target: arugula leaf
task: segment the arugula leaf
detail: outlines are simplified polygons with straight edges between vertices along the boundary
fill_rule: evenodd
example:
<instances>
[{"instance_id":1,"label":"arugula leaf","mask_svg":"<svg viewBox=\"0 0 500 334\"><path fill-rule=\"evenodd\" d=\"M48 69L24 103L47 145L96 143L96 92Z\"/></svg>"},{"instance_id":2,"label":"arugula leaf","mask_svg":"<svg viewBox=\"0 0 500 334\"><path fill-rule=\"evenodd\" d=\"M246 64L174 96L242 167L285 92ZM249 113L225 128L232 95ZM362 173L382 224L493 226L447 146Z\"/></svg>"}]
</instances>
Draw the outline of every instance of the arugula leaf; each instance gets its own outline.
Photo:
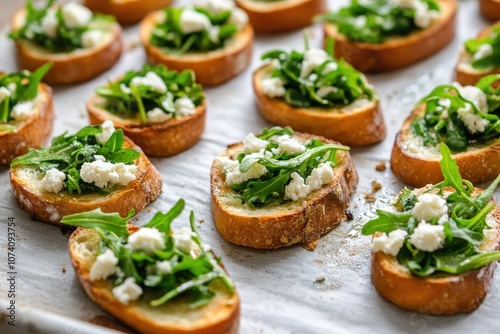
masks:
<instances>
[{"instance_id":1,"label":"arugula leaf","mask_svg":"<svg viewBox=\"0 0 500 334\"><path fill-rule=\"evenodd\" d=\"M475 55L483 45L490 45L492 50L491 54L486 54L485 56L475 59L473 59L471 63L472 67L479 69L489 69L500 66L499 55L500 57L500 27L496 26L493 26L490 33L486 36L483 37L470 39L465 41L464 46L466 51L471 55Z\"/></svg>"},{"instance_id":2,"label":"arugula leaf","mask_svg":"<svg viewBox=\"0 0 500 334\"><path fill-rule=\"evenodd\" d=\"M377 210L378 217L369 221L363 226L362 231L362 235L370 235L376 232L384 232L388 233L394 230L399 229L406 228L409 220L412 216L411 212L394 212L379 210Z\"/></svg>"},{"instance_id":3,"label":"arugula leaf","mask_svg":"<svg viewBox=\"0 0 500 334\"><path fill-rule=\"evenodd\" d=\"M128 236L127 223L130 218L135 214L135 210L132 209L127 216L123 218L117 213L103 213L100 208L99 208L92 211L64 216L60 223L64 224L86 228L98 228L104 231L112 232L113 233L120 237Z\"/></svg>"},{"instance_id":4,"label":"arugula leaf","mask_svg":"<svg viewBox=\"0 0 500 334\"><path fill-rule=\"evenodd\" d=\"M170 226L172 221L180 215L183 210L185 205L185 201L181 198L167 213L157 212L151 221L143 227L153 227L157 228L161 232L166 233L170 231Z\"/></svg>"}]
</instances>

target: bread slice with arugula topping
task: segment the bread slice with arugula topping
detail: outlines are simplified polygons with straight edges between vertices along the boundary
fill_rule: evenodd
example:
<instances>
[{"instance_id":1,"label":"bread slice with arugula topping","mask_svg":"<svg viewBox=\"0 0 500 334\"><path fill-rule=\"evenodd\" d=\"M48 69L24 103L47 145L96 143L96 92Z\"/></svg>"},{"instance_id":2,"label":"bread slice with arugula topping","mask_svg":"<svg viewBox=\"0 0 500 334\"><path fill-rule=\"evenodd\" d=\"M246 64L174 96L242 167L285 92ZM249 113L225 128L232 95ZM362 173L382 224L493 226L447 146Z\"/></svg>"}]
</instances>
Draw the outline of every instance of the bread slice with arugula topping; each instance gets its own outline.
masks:
<instances>
[{"instance_id":1,"label":"bread slice with arugula topping","mask_svg":"<svg viewBox=\"0 0 500 334\"><path fill-rule=\"evenodd\" d=\"M326 138L295 132L290 128L273 127L256 136L250 133L243 142L232 144L214 160L211 171L212 212L217 229L224 239L235 244L260 249L274 249L299 243L312 251L321 237L346 219L346 211L350 201L350 196L354 191L358 182L358 175L347 147Z\"/></svg>"},{"instance_id":2,"label":"bread slice with arugula topping","mask_svg":"<svg viewBox=\"0 0 500 334\"><path fill-rule=\"evenodd\" d=\"M128 71L122 78L110 83L106 86L97 88L96 93L87 103L87 109L91 124L100 124L106 120L111 120L116 128L121 128L128 137L143 150L146 155L159 156L170 156L183 151L194 145L200 138L204 129L206 109L205 99L201 86L195 83L192 71L186 70L180 73L170 71L162 65L155 66L145 65L140 71Z\"/></svg>"},{"instance_id":3,"label":"bread slice with arugula topping","mask_svg":"<svg viewBox=\"0 0 500 334\"><path fill-rule=\"evenodd\" d=\"M486 28L480 32L477 38L467 40L464 45L464 49L460 51L459 59L455 68L455 80L462 85L475 85L481 78L490 74L500 74L500 62L497 55L500 51L500 24L495 24Z\"/></svg>"},{"instance_id":4,"label":"bread slice with arugula topping","mask_svg":"<svg viewBox=\"0 0 500 334\"><path fill-rule=\"evenodd\" d=\"M16 11L12 19L12 30L9 37L15 41L18 63L21 68L33 71L48 62L54 63L52 67L44 78L45 82L52 84L70 84L85 81L95 77L113 66L121 56L122 50L122 32L120 26L110 17L92 13L88 8L76 3L69 3L61 6L53 5L54 0L49 0L40 8L34 7L32 1L28 0L26 6Z\"/></svg>"},{"instance_id":5,"label":"bread slice with arugula topping","mask_svg":"<svg viewBox=\"0 0 500 334\"><path fill-rule=\"evenodd\" d=\"M394 1L383 0L374 2L362 2L352 1L350 6L343 8L338 12L325 14L321 19L326 22L324 26L325 38L333 38L335 42L335 57L344 59L357 69L363 72L380 72L398 69L419 61L439 51L451 42L455 34L455 20L457 9L457 2L453 0L398 0Z\"/></svg>"},{"instance_id":6,"label":"bread slice with arugula topping","mask_svg":"<svg viewBox=\"0 0 500 334\"><path fill-rule=\"evenodd\" d=\"M51 132L54 118L52 88L40 82L50 67L49 63L32 73L25 71L6 74L0 73L0 164L4 165L9 164L15 158L26 153L31 148L38 148L46 142Z\"/></svg>"},{"instance_id":7,"label":"bread slice with arugula topping","mask_svg":"<svg viewBox=\"0 0 500 334\"><path fill-rule=\"evenodd\" d=\"M50 147L33 150L13 160L11 164L10 177L13 193L20 207L34 219L54 224L58 224L63 216L100 208L105 212L117 212L124 216L133 208L137 213L159 196L162 186L162 177L140 149L134 143L124 136L121 129L115 130L111 122L107 121L101 126L86 126L73 135L63 134L53 139Z\"/></svg>"},{"instance_id":8,"label":"bread slice with arugula topping","mask_svg":"<svg viewBox=\"0 0 500 334\"><path fill-rule=\"evenodd\" d=\"M315 16L321 14L326 11L327 6L325 0L280 0L282 1L268 0L261 1L255 0L235 0L235 3L247 13L250 22L253 28L256 33L275 33L291 31L306 27L312 24L312 21Z\"/></svg>"},{"instance_id":9,"label":"bread slice with arugula topping","mask_svg":"<svg viewBox=\"0 0 500 334\"><path fill-rule=\"evenodd\" d=\"M498 110L500 106L497 101L500 92L498 88L494 88L500 79L500 75L490 75L480 80L475 86L447 85L440 85L420 101L417 107L404 122L396 137L391 156L391 167L395 175L407 184L417 187L421 187L430 183L434 184L443 180L443 176L440 170L439 161L441 157L439 150L439 143L444 142L450 147L456 160L462 176L474 184L478 184L495 178L500 172L500 116Z\"/></svg>"},{"instance_id":10,"label":"bread slice with arugula topping","mask_svg":"<svg viewBox=\"0 0 500 334\"><path fill-rule=\"evenodd\" d=\"M479 5L479 8L481 15L491 21L496 21L500 19L500 1L496 0L480 0L478 1Z\"/></svg>"},{"instance_id":11,"label":"bread slice with arugula topping","mask_svg":"<svg viewBox=\"0 0 500 334\"><path fill-rule=\"evenodd\" d=\"M495 269L496 261L500 260L500 207L495 204L492 198L495 190L500 182L500 174L487 190L474 188L470 182L461 178L456 162L451 157L451 153L445 144L441 143L442 158L440 164L444 179L441 183L410 191L405 188L398 197L395 204L387 210L377 210L378 217L365 224L362 230L363 234L368 235L374 234L371 245L372 253L372 282L380 296L390 302L410 311L435 315L451 315L464 312L470 312L478 308L486 297Z\"/></svg>"},{"instance_id":12,"label":"bread slice with arugula topping","mask_svg":"<svg viewBox=\"0 0 500 334\"><path fill-rule=\"evenodd\" d=\"M151 13L141 22L140 35L149 63L154 64L163 64L173 70L182 71L190 68L195 73L197 82L205 86L218 85L232 78L245 69L251 60L253 37L253 30L244 11L238 8L234 8L234 3L225 1L217 4L217 0L211 0L198 4L194 7L169 7L164 10Z\"/></svg>"},{"instance_id":13,"label":"bread slice with arugula topping","mask_svg":"<svg viewBox=\"0 0 500 334\"><path fill-rule=\"evenodd\" d=\"M195 228L194 215L191 211L190 222L191 228L184 227L178 231L171 231L170 223L180 214L185 203L181 200L167 213L158 212L151 221L141 228L126 223L132 214L122 218L116 213L105 214L98 210L64 217L61 223L80 227L69 238L69 254L78 280L89 297L105 310L140 332L145 333L188 333L192 334L213 333L237 333L239 325L239 297L234 284L220 264L220 259L216 257L207 245L201 243L200 237Z\"/></svg>"},{"instance_id":14,"label":"bread slice with arugula topping","mask_svg":"<svg viewBox=\"0 0 500 334\"><path fill-rule=\"evenodd\" d=\"M253 83L257 104L263 116L273 123L282 126L290 126L298 131L324 136L350 146L359 146L372 144L383 140L386 134L386 129L382 113L380 108L378 95L374 88L368 83L366 77L343 60L337 60L333 58L333 47L329 47L329 52L315 48L308 49L306 41L306 52L274 50L265 53L261 58L270 61L254 72Z\"/></svg>"},{"instance_id":15,"label":"bread slice with arugula topping","mask_svg":"<svg viewBox=\"0 0 500 334\"><path fill-rule=\"evenodd\" d=\"M114 16L122 24L133 24L138 22L148 14L153 11L161 9L170 5L174 1L170 0L123 0L119 1L113 0L84 0L83 3L86 7L95 12L101 13Z\"/></svg>"}]
</instances>

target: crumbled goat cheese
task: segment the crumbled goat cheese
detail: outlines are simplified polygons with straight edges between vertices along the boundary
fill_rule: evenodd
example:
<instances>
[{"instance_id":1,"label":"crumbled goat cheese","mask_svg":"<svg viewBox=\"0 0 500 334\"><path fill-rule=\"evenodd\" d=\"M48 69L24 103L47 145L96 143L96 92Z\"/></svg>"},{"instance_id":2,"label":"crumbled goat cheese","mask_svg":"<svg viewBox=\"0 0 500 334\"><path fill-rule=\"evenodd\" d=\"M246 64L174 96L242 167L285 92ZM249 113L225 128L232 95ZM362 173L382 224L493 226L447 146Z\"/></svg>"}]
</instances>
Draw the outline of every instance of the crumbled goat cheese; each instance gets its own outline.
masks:
<instances>
[{"instance_id":1,"label":"crumbled goat cheese","mask_svg":"<svg viewBox=\"0 0 500 334\"><path fill-rule=\"evenodd\" d=\"M488 111L487 97L485 93L477 87L473 86L466 86L462 87L459 83L455 82L453 84L458 90L461 96L467 100L475 104L482 112L487 113Z\"/></svg>"},{"instance_id":2,"label":"crumbled goat cheese","mask_svg":"<svg viewBox=\"0 0 500 334\"><path fill-rule=\"evenodd\" d=\"M444 245L445 238L444 227L443 225L433 225L429 224L422 220L414 230L413 234L410 236L410 240L413 245L418 249L423 251L432 252L440 248Z\"/></svg>"},{"instance_id":3,"label":"crumbled goat cheese","mask_svg":"<svg viewBox=\"0 0 500 334\"><path fill-rule=\"evenodd\" d=\"M330 72L335 71L338 69L338 64L336 62L332 61L331 61L327 63L323 69L321 74L324 75Z\"/></svg>"},{"instance_id":4,"label":"crumbled goat cheese","mask_svg":"<svg viewBox=\"0 0 500 334\"><path fill-rule=\"evenodd\" d=\"M35 110L34 107L34 103L31 101L24 101L16 104L13 108L11 113L11 117L18 121L20 121L24 120L28 118L32 115Z\"/></svg>"},{"instance_id":5,"label":"crumbled goat cheese","mask_svg":"<svg viewBox=\"0 0 500 334\"><path fill-rule=\"evenodd\" d=\"M327 96L328 94L337 92L338 90L338 88L337 87L329 86L321 86L316 92L316 93L318 96L323 98Z\"/></svg>"},{"instance_id":6,"label":"crumbled goat cheese","mask_svg":"<svg viewBox=\"0 0 500 334\"><path fill-rule=\"evenodd\" d=\"M2 103L6 98L11 96L11 91L5 87L0 87L0 103Z\"/></svg>"},{"instance_id":7,"label":"crumbled goat cheese","mask_svg":"<svg viewBox=\"0 0 500 334\"><path fill-rule=\"evenodd\" d=\"M96 160L105 161L106 160L104 156L100 155L94 155L94 160Z\"/></svg>"},{"instance_id":8,"label":"crumbled goat cheese","mask_svg":"<svg viewBox=\"0 0 500 334\"><path fill-rule=\"evenodd\" d=\"M95 262L91 265L89 276L91 281L103 280L114 274L116 270L118 262L118 258L117 258L112 250L108 248L105 252L97 256Z\"/></svg>"},{"instance_id":9,"label":"crumbled goat cheese","mask_svg":"<svg viewBox=\"0 0 500 334\"><path fill-rule=\"evenodd\" d=\"M247 15L246 12L239 8L234 8L228 21L228 23L233 24L235 25L238 30L240 30L247 25L249 20Z\"/></svg>"},{"instance_id":10,"label":"crumbled goat cheese","mask_svg":"<svg viewBox=\"0 0 500 334\"><path fill-rule=\"evenodd\" d=\"M96 160L90 163L86 161L82 166L80 172L81 179L85 182L90 183L94 183L96 186L101 188L113 186L119 182L119 176L116 170L115 164L99 160Z\"/></svg>"},{"instance_id":11,"label":"crumbled goat cheese","mask_svg":"<svg viewBox=\"0 0 500 334\"><path fill-rule=\"evenodd\" d=\"M377 252L381 251L386 254L389 254L393 256L397 256L404 243L407 232L403 230L398 229L391 231L388 235L384 233L373 238L371 245L371 249L373 252Z\"/></svg>"},{"instance_id":12,"label":"crumbled goat cheese","mask_svg":"<svg viewBox=\"0 0 500 334\"><path fill-rule=\"evenodd\" d=\"M185 96L182 97L178 99L176 99L174 103L175 111L178 116L189 116L194 114L196 110L196 107L193 102L189 97Z\"/></svg>"},{"instance_id":13,"label":"crumbled goat cheese","mask_svg":"<svg viewBox=\"0 0 500 334\"><path fill-rule=\"evenodd\" d=\"M417 201L413 209L413 214L419 221L422 220L428 221L432 219L440 217L447 213L448 209L446 200L440 196L433 194L426 193L418 196Z\"/></svg>"},{"instance_id":14,"label":"crumbled goat cheese","mask_svg":"<svg viewBox=\"0 0 500 334\"><path fill-rule=\"evenodd\" d=\"M157 107L153 108L155 109L149 111L146 113L147 119L147 123L162 123L172 118L172 115L164 112L163 110Z\"/></svg>"},{"instance_id":15,"label":"crumbled goat cheese","mask_svg":"<svg viewBox=\"0 0 500 334\"><path fill-rule=\"evenodd\" d=\"M330 58L327 52L324 50L316 48L308 49L304 54L304 59L302 63L301 74L299 75L303 78L307 77L311 72Z\"/></svg>"},{"instance_id":16,"label":"crumbled goat cheese","mask_svg":"<svg viewBox=\"0 0 500 334\"><path fill-rule=\"evenodd\" d=\"M189 34L195 32L201 31L206 29L208 30L212 25L209 18L207 16L189 8L185 8L181 13L179 23L181 31L185 34Z\"/></svg>"},{"instance_id":17,"label":"crumbled goat cheese","mask_svg":"<svg viewBox=\"0 0 500 334\"><path fill-rule=\"evenodd\" d=\"M239 167L239 163L237 160L233 160L231 159L227 156L220 156L222 157L217 157L215 161L216 167L221 169L225 173L229 172Z\"/></svg>"},{"instance_id":18,"label":"crumbled goat cheese","mask_svg":"<svg viewBox=\"0 0 500 334\"><path fill-rule=\"evenodd\" d=\"M102 123L101 128L102 128L102 132L95 135L96 139L99 144L104 145L109 139L114 132L115 130L113 122L109 120L107 120Z\"/></svg>"},{"instance_id":19,"label":"crumbled goat cheese","mask_svg":"<svg viewBox=\"0 0 500 334\"><path fill-rule=\"evenodd\" d=\"M306 185L302 176L295 172L291 174L292 181L285 187L285 199L290 199L294 201L307 197L311 191L311 188L307 185Z\"/></svg>"},{"instance_id":20,"label":"crumbled goat cheese","mask_svg":"<svg viewBox=\"0 0 500 334\"><path fill-rule=\"evenodd\" d=\"M430 26L432 22L436 20L440 15L438 11L430 10L427 4L419 0L393 0L394 5L403 8L409 8L415 10L414 22L417 27L424 29Z\"/></svg>"},{"instance_id":21,"label":"crumbled goat cheese","mask_svg":"<svg viewBox=\"0 0 500 334\"><path fill-rule=\"evenodd\" d=\"M475 134L473 133L484 132L486 128L489 124L489 121L485 119L474 113L474 111L470 104L467 104L466 107L457 109L457 114L459 119L463 121L470 133Z\"/></svg>"},{"instance_id":22,"label":"crumbled goat cheese","mask_svg":"<svg viewBox=\"0 0 500 334\"><path fill-rule=\"evenodd\" d=\"M121 89L123 93L127 94L131 94L131 89L124 84L122 84L124 83L120 84L120 89Z\"/></svg>"},{"instance_id":23,"label":"crumbled goat cheese","mask_svg":"<svg viewBox=\"0 0 500 334\"><path fill-rule=\"evenodd\" d=\"M272 77L274 78L266 78L261 81L262 89L263 93L268 96L271 97L281 97L285 95L286 91L283 85L283 82L281 78L277 77Z\"/></svg>"},{"instance_id":24,"label":"crumbled goat cheese","mask_svg":"<svg viewBox=\"0 0 500 334\"><path fill-rule=\"evenodd\" d=\"M77 3L68 3L62 6L61 10L63 19L66 26L71 29L78 28L87 25L92 19L93 15L91 11L87 8Z\"/></svg>"},{"instance_id":25,"label":"crumbled goat cheese","mask_svg":"<svg viewBox=\"0 0 500 334\"><path fill-rule=\"evenodd\" d=\"M174 244L176 248L185 253L190 253L193 248L195 248L196 244L192 239L193 233L189 228L185 227L184 227L174 233L173 236Z\"/></svg>"},{"instance_id":26,"label":"crumbled goat cheese","mask_svg":"<svg viewBox=\"0 0 500 334\"><path fill-rule=\"evenodd\" d=\"M58 193L63 189L66 177L65 173L62 172L54 168L51 168L53 169L48 170L45 175L41 181L41 188L45 191L49 192Z\"/></svg>"},{"instance_id":27,"label":"crumbled goat cheese","mask_svg":"<svg viewBox=\"0 0 500 334\"><path fill-rule=\"evenodd\" d=\"M137 300L141 296L143 292L141 287L135 283L135 279L133 277L129 277L120 285L113 288L112 291L113 296L121 303L127 305L131 301Z\"/></svg>"},{"instance_id":28,"label":"crumbled goat cheese","mask_svg":"<svg viewBox=\"0 0 500 334\"><path fill-rule=\"evenodd\" d=\"M119 177L118 184L122 186L126 185L130 182L136 179L136 175L138 171L139 167L133 164L129 165L127 165L123 163L116 163L115 166L115 170L117 173Z\"/></svg>"},{"instance_id":29,"label":"crumbled goat cheese","mask_svg":"<svg viewBox=\"0 0 500 334\"><path fill-rule=\"evenodd\" d=\"M91 30L84 32L81 37L82 39L82 46L85 48L92 48L98 45L100 42L103 36L103 32L98 30Z\"/></svg>"},{"instance_id":30,"label":"crumbled goat cheese","mask_svg":"<svg viewBox=\"0 0 500 334\"><path fill-rule=\"evenodd\" d=\"M131 234L128 238L128 244L132 250L141 250L150 255L154 253L157 250L161 250L165 248L165 240L164 233L160 232L157 228L142 227L137 231Z\"/></svg>"},{"instance_id":31,"label":"crumbled goat cheese","mask_svg":"<svg viewBox=\"0 0 500 334\"><path fill-rule=\"evenodd\" d=\"M284 151L287 155L291 155L295 154L302 153L306 150L306 147L296 139L287 135L281 136L275 136L270 139L275 142L280 146L278 148L272 149L272 153L277 155Z\"/></svg>"},{"instance_id":32,"label":"crumbled goat cheese","mask_svg":"<svg viewBox=\"0 0 500 334\"><path fill-rule=\"evenodd\" d=\"M249 153L258 152L263 149L267 148L269 144L269 142L265 140L261 139L257 137L252 133L249 133L245 138L243 141L244 146L243 147L243 152L245 153Z\"/></svg>"},{"instance_id":33,"label":"crumbled goat cheese","mask_svg":"<svg viewBox=\"0 0 500 334\"><path fill-rule=\"evenodd\" d=\"M57 36L58 25L58 21L56 16L54 12L49 10L45 16L43 18L41 22L41 26L43 33L52 38L56 38Z\"/></svg>"},{"instance_id":34,"label":"crumbled goat cheese","mask_svg":"<svg viewBox=\"0 0 500 334\"><path fill-rule=\"evenodd\" d=\"M166 93L167 89L166 85L162 78L158 76L159 75L154 72L151 71L147 72L145 77L134 77L130 82L130 86L149 86L151 90L160 93Z\"/></svg>"},{"instance_id":35,"label":"crumbled goat cheese","mask_svg":"<svg viewBox=\"0 0 500 334\"><path fill-rule=\"evenodd\" d=\"M334 174L330 163L322 163L318 165L318 167L313 169L309 175L306 180L306 184L310 187L312 191L319 189L325 184L332 182L334 178Z\"/></svg>"},{"instance_id":36,"label":"crumbled goat cheese","mask_svg":"<svg viewBox=\"0 0 500 334\"><path fill-rule=\"evenodd\" d=\"M172 269L172 265L170 261L164 260L166 261L160 261L156 263L156 265L157 273L161 275L171 274L173 272Z\"/></svg>"},{"instance_id":37,"label":"crumbled goat cheese","mask_svg":"<svg viewBox=\"0 0 500 334\"><path fill-rule=\"evenodd\" d=\"M493 48L491 44L485 43L484 45L483 43L473 55L473 60L477 60L482 59L492 54L493 52Z\"/></svg>"},{"instance_id":38,"label":"crumbled goat cheese","mask_svg":"<svg viewBox=\"0 0 500 334\"><path fill-rule=\"evenodd\" d=\"M15 94L17 89L17 87L16 83L12 82L7 85L8 90L12 93L10 94Z\"/></svg>"},{"instance_id":39,"label":"crumbled goat cheese","mask_svg":"<svg viewBox=\"0 0 500 334\"><path fill-rule=\"evenodd\" d=\"M219 36L220 28L219 26L216 26L209 28L208 32L209 38L213 43L218 43L219 41Z\"/></svg>"},{"instance_id":40,"label":"crumbled goat cheese","mask_svg":"<svg viewBox=\"0 0 500 334\"><path fill-rule=\"evenodd\" d=\"M234 184L240 184L248 180L253 179L259 179L262 175L266 174L267 170L264 166L258 163L254 163L249 170L243 173L239 169L239 163L236 164L226 165L225 169L226 173L226 184L230 186Z\"/></svg>"},{"instance_id":41,"label":"crumbled goat cheese","mask_svg":"<svg viewBox=\"0 0 500 334\"><path fill-rule=\"evenodd\" d=\"M231 11L235 6L233 2L228 0L206 0L201 2L196 6L198 7L206 9L209 13L213 15L217 15L227 11Z\"/></svg>"}]
</instances>

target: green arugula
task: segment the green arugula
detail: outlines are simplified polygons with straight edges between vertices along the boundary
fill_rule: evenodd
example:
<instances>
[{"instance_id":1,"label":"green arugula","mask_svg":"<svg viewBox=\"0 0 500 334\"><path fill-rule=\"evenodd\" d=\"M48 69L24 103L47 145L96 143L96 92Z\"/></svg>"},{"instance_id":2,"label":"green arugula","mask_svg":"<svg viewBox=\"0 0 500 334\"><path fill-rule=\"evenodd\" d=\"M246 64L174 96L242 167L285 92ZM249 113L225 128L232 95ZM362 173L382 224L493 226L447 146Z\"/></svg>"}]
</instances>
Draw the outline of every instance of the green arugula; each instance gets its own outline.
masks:
<instances>
[{"instance_id":1,"label":"green arugula","mask_svg":"<svg viewBox=\"0 0 500 334\"><path fill-rule=\"evenodd\" d=\"M342 8L337 12L332 12L319 16L318 20L334 23L338 26L338 31L350 40L354 42L372 43L375 44L382 43L390 37L399 36L406 36L415 31L421 30L415 23L415 16L416 10L412 8L402 8L387 0L363 1L355 0L351 0L350 5ZM427 5L430 10L439 12L440 8L438 2L434 0L419 0Z\"/></svg>"},{"instance_id":2,"label":"green arugula","mask_svg":"<svg viewBox=\"0 0 500 334\"><path fill-rule=\"evenodd\" d=\"M472 198L473 186L468 180L463 180L459 173L456 161L452 159L450 149L442 142L440 146L442 158L440 163L444 181L427 189L426 192L435 191L446 199L450 215L444 223L445 243L443 247L433 252L427 252L416 249L412 244L408 235L397 257L398 262L406 266L413 274L424 277L441 272L452 274L460 274L480 268L492 262L500 260L500 251L482 251L479 247L484 237L484 230L490 228L486 222L486 217L494 207L494 203L489 203L495 190L500 183L500 174L489 187L477 196ZM388 233L397 229L406 230L410 236L418 223L413 214L413 208L416 202L416 198L414 194L405 188L396 201L395 206L398 211L389 211L377 210L378 217L367 222L362 229L362 235L370 235L376 232L383 232ZM443 190L447 187L452 187L455 191L445 196ZM434 218L430 223L436 225L438 219Z\"/></svg>"},{"instance_id":3,"label":"green arugula","mask_svg":"<svg viewBox=\"0 0 500 334\"><path fill-rule=\"evenodd\" d=\"M66 216L61 220L61 224L93 229L100 237L99 254L110 248L119 260L118 264L121 270L110 278L115 286L120 285L127 277L134 277L137 284L151 292L155 297L149 302L151 306L156 307L164 304L178 296L184 296L190 299L190 308L197 308L207 304L215 294L209 286L212 281L221 280L230 294L234 293L235 286L231 279L220 265L220 259L215 257L213 253L204 249L200 236L195 227L194 211L190 212L190 226L193 233L192 239L197 246L199 254L195 257L178 249L174 243L175 232L172 237L170 223L183 212L185 203L181 198L168 213L159 212L143 227L156 228L165 235L165 244L163 249L150 254L137 250L131 250L127 245L129 234L127 227L127 221L133 214L133 209L127 217L122 218L116 213L104 213L98 209L93 211ZM172 273L166 274L155 273L156 264L161 261L169 261L172 265Z\"/></svg>"},{"instance_id":4,"label":"green arugula","mask_svg":"<svg viewBox=\"0 0 500 334\"><path fill-rule=\"evenodd\" d=\"M489 69L500 66L500 26L493 26L491 33L484 37L466 40L464 44L466 50L470 55L474 55L483 45L487 44L491 45L493 51L492 53L478 59L473 59L471 63L472 67L479 69Z\"/></svg>"}]
</instances>

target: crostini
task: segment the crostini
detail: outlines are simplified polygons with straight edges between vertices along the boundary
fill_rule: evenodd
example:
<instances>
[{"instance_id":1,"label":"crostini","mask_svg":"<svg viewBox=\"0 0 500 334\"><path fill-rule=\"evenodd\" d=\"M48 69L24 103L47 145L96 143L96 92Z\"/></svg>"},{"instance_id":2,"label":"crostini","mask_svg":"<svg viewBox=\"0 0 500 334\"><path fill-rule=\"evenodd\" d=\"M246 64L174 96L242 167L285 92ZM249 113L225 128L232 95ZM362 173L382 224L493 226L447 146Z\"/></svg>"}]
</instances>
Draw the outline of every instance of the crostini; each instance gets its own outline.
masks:
<instances>
[{"instance_id":1,"label":"crostini","mask_svg":"<svg viewBox=\"0 0 500 334\"><path fill-rule=\"evenodd\" d=\"M186 70L180 73L170 71L162 65L155 66L145 65L140 71L128 71L122 78L110 83L106 86L96 89L96 93L87 103L87 109L91 124L100 124L107 119L111 120L116 128L123 129L125 135L141 148L146 155L159 156L168 156L176 154L194 145L200 138L204 128L206 108L203 92L200 85L195 83L192 71Z\"/></svg>"},{"instance_id":2,"label":"crostini","mask_svg":"<svg viewBox=\"0 0 500 334\"><path fill-rule=\"evenodd\" d=\"M120 24L133 24L138 22L151 12L161 9L170 5L174 0L118 0L120 1L112 0L84 0L83 4L92 11L109 15L114 16Z\"/></svg>"},{"instance_id":3,"label":"crostini","mask_svg":"<svg viewBox=\"0 0 500 334\"><path fill-rule=\"evenodd\" d=\"M360 2L352 0L351 5L342 9L338 12L325 14L321 19L326 22L324 26L325 38L334 38L336 46L334 55L338 58L343 58L357 69L363 72L380 72L398 69L414 63L435 53L451 42L455 34L455 19L457 8L456 0L385 0L370 2Z\"/></svg>"},{"instance_id":4,"label":"crostini","mask_svg":"<svg viewBox=\"0 0 500 334\"><path fill-rule=\"evenodd\" d=\"M490 74L496 74L500 73L500 59L498 55L500 54L500 24L495 24L485 29L479 34L477 38L467 40L464 44L464 49L461 50L457 64L455 68L455 80L463 86L470 85L474 85L483 77Z\"/></svg>"},{"instance_id":5,"label":"crostini","mask_svg":"<svg viewBox=\"0 0 500 334\"><path fill-rule=\"evenodd\" d=\"M450 147L457 162L461 175L475 185L495 178L500 172L500 118L497 111L499 106L497 100L500 95L500 91L496 84L500 79L500 75L490 75L482 79L474 86L467 86L463 87L457 83L450 85L441 85L437 87L427 96L420 101L416 108L404 122L402 128L397 134L391 156L391 167L395 175L400 179L411 186L422 187L429 183L435 184L443 180L443 176L440 170L439 161L441 157L439 150L439 143L444 142Z\"/></svg>"},{"instance_id":6,"label":"crostini","mask_svg":"<svg viewBox=\"0 0 500 334\"><path fill-rule=\"evenodd\" d=\"M496 0L479 0L479 8L481 15L488 19L492 21L495 21L500 20L500 1Z\"/></svg>"},{"instance_id":7,"label":"crostini","mask_svg":"<svg viewBox=\"0 0 500 334\"><path fill-rule=\"evenodd\" d=\"M158 212L151 221L141 228L126 224L131 214L124 218L115 213L104 213L98 209L93 211L63 217L61 223L79 227L69 238L69 253L78 280L89 297L104 309L125 323L142 333L174 333L199 334L206 333L221 334L225 333L234 334L238 332L239 322L239 297L233 282L221 266L220 261L206 244L202 244L195 226L193 211L190 217L190 228L184 227L174 233L170 227L171 222L180 214L185 203L181 200L167 213Z\"/></svg>"},{"instance_id":8,"label":"crostini","mask_svg":"<svg viewBox=\"0 0 500 334\"><path fill-rule=\"evenodd\" d=\"M100 208L105 212L116 212L126 216L132 208L138 212L159 196L162 186L161 175L133 142L124 137L121 129L115 130L111 121L105 121L102 126L86 126L73 135L63 134L53 139L50 147L33 150L11 161L10 177L13 193L21 209L25 210L35 219L57 225L63 216Z\"/></svg>"},{"instance_id":9,"label":"crostini","mask_svg":"<svg viewBox=\"0 0 500 334\"><path fill-rule=\"evenodd\" d=\"M275 50L264 53L262 59L271 61L254 72L253 83L257 105L263 116L273 123L282 126L290 126L298 131L319 135L326 137L350 146L361 146L375 143L383 140L386 134L386 130L382 112L379 105L379 97L364 75L353 68L343 60L335 60L332 56L333 52L330 48L328 53L322 49L311 48L304 52Z\"/></svg>"},{"instance_id":10,"label":"crostini","mask_svg":"<svg viewBox=\"0 0 500 334\"><path fill-rule=\"evenodd\" d=\"M436 315L451 315L464 312L470 312L478 308L486 296L495 269L496 261L500 259L500 207L495 205L491 197L500 182L500 174L489 188L483 191L474 187L460 176L456 162L451 157L451 153L445 144L441 143L442 158L440 163L444 181L438 184L411 191L405 188L400 194L395 203L389 210L377 210L378 217L368 222L363 226L362 233L366 235L374 234L371 245L372 255L372 282L381 297L405 309L415 312Z\"/></svg>"},{"instance_id":11,"label":"crostini","mask_svg":"<svg viewBox=\"0 0 500 334\"><path fill-rule=\"evenodd\" d=\"M234 7L234 3L226 1L209 0L191 7L169 7L164 10L151 13L141 22L140 35L149 63L154 64L164 64L170 69L180 71L188 69L193 70L196 76L196 81L203 85L210 86L220 84L230 79L245 69L251 60L253 37L253 30L244 11Z\"/></svg>"},{"instance_id":12,"label":"crostini","mask_svg":"<svg viewBox=\"0 0 500 334\"><path fill-rule=\"evenodd\" d=\"M274 249L300 243L307 249L314 250L321 236L325 234L346 219L346 210L358 182L358 175L347 147L322 137L294 132L291 128L273 127L256 136L251 133L242 142L231 145L215 159L211 169L212 212L217 229L224 239L235 244L260 249Z\"/></svg>"},{"instance_id":13,"label":"crostini","mask_svg":"<svg viewBox=\"0 0 500 334\"><path fill-rule=\"evenodd\" d=\"M34 7L32 1L28 0L27 5L16 12L12 19L12 30L9 37L15 41L19 66L24 69L33 71L48 62L54 63L51 69L44 78L44 81L50 84L70 84L85 81L95 77L111 67L118 61L122 52L122 32L120 27L113 18L97 14L93 15L90 10L77 3L68 3L61 6L53 5L54 0L48 0L44 6L40 8Z\"/></svg>"},{"instance_id":14,"label":"crostini","mask_svg":"<svg viewBox=\"0 0 500 334\"><path fill-rule=\"evenodd\" d=\"M54 117L53 108L52 88L40 82L52 64L46 64L38 69L33 73L26 71L4 74L0 73L0 164L4 165L9 164L14 158L24 154L31 148L38 148L46 142L51 132Z\"/></svg>"},{"instance_id":15,"label":"crostini","mask_svg":"<svg viewBox=\"0 0 500 334\"><path fill-rule=\"evenodd\" d=\"M327 8L326 0L235 0L235 3L247 13L250 22L253 28L256 33L274 33L291 31L306 27L311 25L314 17L325 12Z\"/></svg>"}]
</instances>

